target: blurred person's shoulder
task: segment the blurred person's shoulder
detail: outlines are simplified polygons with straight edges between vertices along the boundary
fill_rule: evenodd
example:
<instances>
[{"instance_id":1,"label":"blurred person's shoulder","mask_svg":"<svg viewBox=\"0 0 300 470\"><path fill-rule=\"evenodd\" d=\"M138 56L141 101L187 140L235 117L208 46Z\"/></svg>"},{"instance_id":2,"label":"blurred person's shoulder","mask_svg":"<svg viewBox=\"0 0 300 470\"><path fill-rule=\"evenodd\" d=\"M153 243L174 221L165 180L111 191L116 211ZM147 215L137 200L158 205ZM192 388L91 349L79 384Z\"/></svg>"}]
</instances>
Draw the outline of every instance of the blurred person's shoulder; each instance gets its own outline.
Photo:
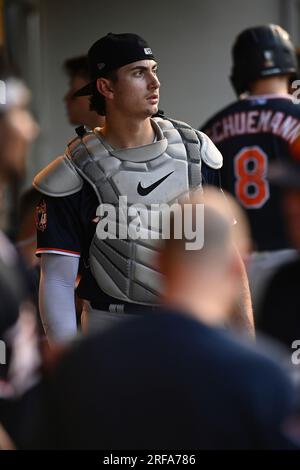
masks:
<instances>
[{"instance_id":1,"label":"blurred person's shoulder","mask_svg":"<svg viewBox=\"0 0 300 470\"><path fill-rule=\"evenodd\" d=\"M85 340L79 341L73 351L76 356L84 350L97 349L104 351L106 348L110 349L112 345L116 345L118 350L125 346L132 349L146 347L154 350L169 348L171 343L174 343L174 350L187 352L191 355L200 356L204 350L209 351L210 359L218 361L222 357L222 367L229 365L236 375L237 369L250 378L259 374L263 377L265 368L269 368L280 373L281 368L276 362L276 355L272 356L272 347L257 346L252 340L237 337L223 328L208 326L183 312L166 308L161 308L155 313L146 315L142 317L138 315L132 320L121 325L112 331L101 335L101 342L96 332Z\"/></svg>"}]
</instances>

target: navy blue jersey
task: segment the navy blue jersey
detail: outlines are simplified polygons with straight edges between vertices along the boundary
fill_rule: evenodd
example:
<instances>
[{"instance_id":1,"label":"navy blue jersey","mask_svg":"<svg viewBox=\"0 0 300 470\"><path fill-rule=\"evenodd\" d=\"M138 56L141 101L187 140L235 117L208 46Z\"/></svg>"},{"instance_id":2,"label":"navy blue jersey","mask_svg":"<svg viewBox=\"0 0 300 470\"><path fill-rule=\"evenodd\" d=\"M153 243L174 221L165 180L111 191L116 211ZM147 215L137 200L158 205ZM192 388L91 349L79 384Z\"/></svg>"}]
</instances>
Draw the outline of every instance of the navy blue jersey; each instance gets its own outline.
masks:
<instances>
[{"instance_id":1,"label":"navy blue jersey","mask_svg":"<svg viewBox=\"0 0 300 470\"><path fill-rule=\"evenodd\" d=\"M268 170L270 162L278 160L295 159L300 159L300 106L293 103L291 95L269 95L267 96L252 96L238 101L230 105L218 113L202 126L201 130L209 136L223 155L223 166L220 171L222 188L232 193L247 212L256 250L274 250L290 247L286 236L281 204L281 189L269 185Z\"/></svg>"},{"instance_id":2,"label":"navy blue jersey","mask_svg":"<svg viewBox=\"0 0 300 470\"><path fill-rule=\"evenodd\" d=\"M98 220L96 216L96 211L99 204L98 199L94 190L90 184L84 181L82 189L73 195L61 197L55 197L43 196L36 210L37 244L37 256L46 253L59 254L67 256L74 256L80 258L80 269L81 279L77 289L77 293L79 297L89 300L92 304L96 305L100 302L105 304L118 303L119 301L109 296L100 289L89 268L89 251L92 240L95 233ZM217 184L218 178L218 172L209 168L207 165L203 164L202 170L204 184Z\"/></svg>"},{"instance_id":3,"label":"navy blue jersey","mask_svg":"<svg viewBox=\"0 0 300 470\"><path fill-rule=\"evenodd\" d=\"M112 303L113 299L106 295L98 286L89 269L89 248L93 237L95 233L97 221L96 216L96 210L99 203L95 192L87 182L84 182L82 189L78 192L72 195L63 197L55 197L43 196L36 210L37 244L37 255L45 253L59 254L67 256L74 256L80 258L80 268L81 280L77 289L77 292L80 297L92 301L96 301L100 299L104 302Z\"/></svg>"}]
</instances>

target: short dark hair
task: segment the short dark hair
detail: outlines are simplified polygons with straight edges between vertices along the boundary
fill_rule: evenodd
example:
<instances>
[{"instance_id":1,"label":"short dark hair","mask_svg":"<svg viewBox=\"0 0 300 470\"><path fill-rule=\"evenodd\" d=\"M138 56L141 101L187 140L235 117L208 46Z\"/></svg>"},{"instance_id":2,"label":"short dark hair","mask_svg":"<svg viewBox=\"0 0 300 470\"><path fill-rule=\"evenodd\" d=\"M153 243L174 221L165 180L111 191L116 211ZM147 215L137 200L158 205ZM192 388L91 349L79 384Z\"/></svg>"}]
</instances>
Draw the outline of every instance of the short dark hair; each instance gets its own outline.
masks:
<instances>
[{"instance_id":1,"label":"short dark hair","mask_svg":"<svg viewBox=\"0 0 300 470\"><path fill-rule=\"evenodd\" d=\"M90 98L90 109L91 111L95 111L100 115L105 116L106 112L105 105L105 99L103 95L99 92L96 85L96 80L93 84L93 92ZM109 79L113 82L116 82L118 77L117 74L117 69L106 73L105 78Z\"/></svg>"},{"instance_id":2,"label":"short dark hair","mask_svg":"<svg viewBox=\"0 0 300 470\"><path fill-rule=\"evenodd\" d=\"M88 60L86 55L81 55L83 56L79 56L68 59L64 62L64 69L67 74L70 78L72 78L76 76L80 76L81 78L89 80L90 77L88 64Z\"/></svg>"}]
</instances>

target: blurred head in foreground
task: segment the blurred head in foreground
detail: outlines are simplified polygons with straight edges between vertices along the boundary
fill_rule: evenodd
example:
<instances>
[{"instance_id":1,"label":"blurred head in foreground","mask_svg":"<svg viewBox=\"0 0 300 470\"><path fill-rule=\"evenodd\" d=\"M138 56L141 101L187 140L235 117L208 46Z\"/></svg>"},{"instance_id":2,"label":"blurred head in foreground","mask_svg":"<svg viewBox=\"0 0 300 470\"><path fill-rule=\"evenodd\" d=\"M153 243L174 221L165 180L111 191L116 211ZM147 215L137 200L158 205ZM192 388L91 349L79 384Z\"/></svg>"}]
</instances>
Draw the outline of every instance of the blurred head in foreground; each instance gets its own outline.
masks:
<instances>
[{"instance_id":1,"label":"blurred head in foreground","mask_svg":"<svg viewBox=\"0 0 300 470\"><path fill-rule=\"evenodd\" d=\"M190 221L201 231L203 221L201 215L197 217L197 205L204 203L204 246L194 251L186 249L191 240L186 231L183 239L175 238L176 229L171 229L160 256L165 282L164 308L141 315L106 332L98 332L88 336L63 358L54 374L49 393L50 400L46 407L47 425L41 430L46 433L42 448L71 449L247 449L290 448L281 428L292 408L292 393L289 380L271 360L255 352L252 347L235 340L220 328L209 327L224 322L239 285L239 269L237 269L236 241L241 249L246 246L247 234L239 217L239 230L232 222L231 200L225 200L221 194L208 190L204 200L196 194L177 207L172 220L180 213Z\"/></svg>"},{"instance_id":2,"label":"blurred head in foreground","mask_svg":"<svg viewBox=\"0 0 300 470\"><path fill-rule=\"evenodd\" d=\"M204 197L198 192L192 193L190 197L181 203L171 217L170 232L170 238L165 240L159 261L161 270L165 277L165 285L163 299L164 304L176 307L186 311L206 323L213 324L219 324L225 322L240 293L240 273L237 249L245 259L249 248L249 233L247 223L241 210L230 196L212 188L206 188ZM194 230L197 234L198 242L202 240L202 244L191 243L191 234ZM182 234L182 238L177 238L178 233Z\"/></svg>"}]
</instances>

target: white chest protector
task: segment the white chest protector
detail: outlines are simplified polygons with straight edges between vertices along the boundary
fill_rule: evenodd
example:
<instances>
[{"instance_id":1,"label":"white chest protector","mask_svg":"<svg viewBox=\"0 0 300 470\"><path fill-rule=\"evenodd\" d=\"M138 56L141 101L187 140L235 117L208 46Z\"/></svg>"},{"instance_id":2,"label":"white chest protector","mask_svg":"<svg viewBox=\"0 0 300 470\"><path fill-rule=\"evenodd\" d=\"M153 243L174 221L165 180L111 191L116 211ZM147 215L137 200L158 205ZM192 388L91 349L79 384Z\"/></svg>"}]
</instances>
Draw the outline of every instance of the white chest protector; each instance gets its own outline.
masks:
<instances>
[{"instance_id":1,"label":"white chest protector","mask_svg":"<svg viewBox=\"0 0 300 470\"><path fill-rule=\"evenodd\" d=\"M97 215L103 215L105 211L101 211L101 205L108 204L117 209L117 219L112 220L112 216L108 214L105 218L110 232L110 222L116 222L117 228L115 233L119 234L124 220L119 213L120 196L123 201L126 195L125 213L131 205L142 204L143 208L138 211L138 223L143 234L143 238L102 238L98 226L90 248L90 266L93 274L101 289L110 296L124 301L152 305L157 304L162 286L162 276L156 269L158 242L160 227L152 222L158 220L154 213L153 204L171 204L187 193L191 189L201 188L201 159L212 168L217 169L222 166L222 156L206 135L196 131L185 123L156 118L151 121L158 139L151 144L134 148L115 150L108 146L97 133L90 132L69 142L65 156L60 158L59 168L55 163L50 164L52 172L56 174L56 185L54 191L48 189L54 186L47 171L41 177L37 176L34 181L35 187L45 193L57 196L62 195L57 186L57 178L61 179L61 166L67 169L74 188L68 195L78 191L79 182L76 180L74 170L93 186L99 200ZM127 225L133 218L127 217ZM67 194L64 188L63 193Z\"/></svg>"}]
</instances>

